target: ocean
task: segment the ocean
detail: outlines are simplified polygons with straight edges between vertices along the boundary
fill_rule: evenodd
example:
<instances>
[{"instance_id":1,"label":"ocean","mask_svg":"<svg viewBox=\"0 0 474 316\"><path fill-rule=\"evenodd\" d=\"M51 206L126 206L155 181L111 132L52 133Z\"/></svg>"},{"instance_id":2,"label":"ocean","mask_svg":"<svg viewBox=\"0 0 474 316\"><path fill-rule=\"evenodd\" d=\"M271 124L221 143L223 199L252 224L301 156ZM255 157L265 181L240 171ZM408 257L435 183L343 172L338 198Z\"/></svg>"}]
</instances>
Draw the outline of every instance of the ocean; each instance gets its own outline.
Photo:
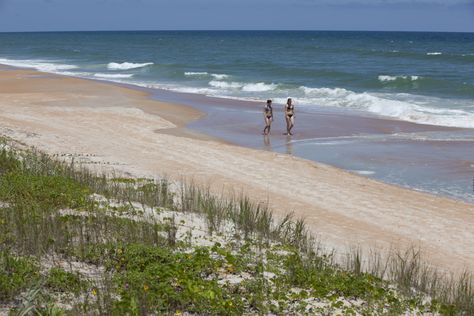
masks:
<instances>
[{"instance_id":1,"label":"ocean","mask_svg":"<svg viewBox=\"0 0 474 316\"><path fill-rule=\"evenodd\" d=\"M271 98L280 103L287 97L294 97L299 105L310 111L312 107L327 106L353 109L413 122L458 127L474 127L474 33L348 32L259 32L239 31L151 32L75 32L53 33L0 33L0 63L16 66L32 67L39 70L83 77L129 83L143 86L229 98L256 100Z\"/></svg>"},{"instance_id":2,"label":"ocean","mask_svg":"<svg viewBox=\"0 0 474 316\"><path fill-rule=\"evenodd\" d=\"M357 112L363 115L393 119L409 122L465 129L454 132L383 136L357 135L337 140L337 146L331 151L334 140L300 140L294 143L296 155L329 163L350 170L361 169L360 173L389 182L474 202L472 180L474 165L468 165L461 174L444 176L419 183L420 172L426 177L435 173L437 167L427 167L422 162L416 165L417 174L403 162L398 168L403 168L403 174L386 167L378 168L364 160L363 166L354 166L354 157L369 153L376 148L380 151L391 151L390 155L398 155L406 149L399 140L405 138L411 140L430 139L445 146L438 156L450 161L462 160L465 165L474 161L470 149L458 154L448 144L472 146L474 142L474 82L474 33L371 32L291 31L132 31L126 32L62 32L40 33L0 33L0 64L30 68L53 73L129 84L148 88L245 101L261 101L270 98L276 103L284 103L288 97L293 97L299 110L316 114L325 109ZM423 149L420 145L415 144L427 158L437 154L434 147ZM358 146L346 146L354 141L356 136ZM391 138L392 146L387 148L387 137ZM324 156L320 150L321 146L325 146Z\"/></svg>"}]
</instances>

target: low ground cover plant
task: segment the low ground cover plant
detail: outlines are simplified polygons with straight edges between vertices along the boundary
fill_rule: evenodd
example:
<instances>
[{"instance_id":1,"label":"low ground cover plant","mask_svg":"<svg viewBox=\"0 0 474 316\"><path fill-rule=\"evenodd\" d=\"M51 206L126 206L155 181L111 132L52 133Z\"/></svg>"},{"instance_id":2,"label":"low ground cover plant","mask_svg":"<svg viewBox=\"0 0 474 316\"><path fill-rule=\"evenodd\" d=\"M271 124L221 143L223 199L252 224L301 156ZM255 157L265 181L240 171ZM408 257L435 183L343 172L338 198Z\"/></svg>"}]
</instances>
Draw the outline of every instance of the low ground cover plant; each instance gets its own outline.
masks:
<instances>
[{"instance_id":1,"label":"low ground cover plant","mask_svg":"<svg viewBox=\"0 0 474 316\"><path fill-rule=\"evenodd\" d=\"M363 267L364 257L356 250L350 255L346 266L336 262L330 253L323 253L307 231L303 220L294 220L290 215L278 221L268 208L253 204L247 197L239 196L232 199L217 196L191 183L173 185L165 180L125 178L94 173L73 161L63 162L37 151L12 149L10 140L3 140L0 146L0 305L12 314L34 315L93 314L128 315L179 315L186 313L204 315L283 314L399 315L409 313L434 313L449 315L474 315L474 298L471 275L467 274L453 280L424 266L417 251L402 253L387 258L382 270L374 265Z\"/></svg>"}]
</instances>

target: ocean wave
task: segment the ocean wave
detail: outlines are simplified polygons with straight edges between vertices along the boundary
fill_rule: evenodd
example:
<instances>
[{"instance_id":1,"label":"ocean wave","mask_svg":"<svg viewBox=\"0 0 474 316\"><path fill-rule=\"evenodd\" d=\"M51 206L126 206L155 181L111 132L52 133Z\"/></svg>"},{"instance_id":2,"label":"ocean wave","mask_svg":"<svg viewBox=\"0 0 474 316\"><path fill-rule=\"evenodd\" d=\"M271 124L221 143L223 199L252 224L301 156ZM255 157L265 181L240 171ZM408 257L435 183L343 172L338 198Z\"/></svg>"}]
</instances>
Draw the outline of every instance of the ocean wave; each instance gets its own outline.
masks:
<instances>
[{"instance_id":1,"label":"ocean wave","mask_svg":"<svg viewBox=\"0 0 474 316\"><path fill-rule=\"evenodd\" d=\"M126 70L140 68L148 66L155 64L151 62L143 63L131 63L127 62L119 63L112 62L108 64L107 67L110 70Z\"/></svg>"},{"instance_id":2,"label":"ocean wave","mask_svg":"<svg viewBox=\"0 0 474 316\"><path fill-rule=\"evenodd\" d=\"M57 73L64 70L70 70L79 68L75 65L56 63L50 61L36 60L16 60L0 58L0 64L8 65L10 66L22 68L31 68L35 69L39 71Z\"/></svg>"},{"instance_id":3,"label":"ocean wave","mask_svg":"<svg viewBox=\"0 0 474 316\"><path fill-rule=\"evenodd\" d=\"M184 75L187 76L207 76L210 74L207 72L184 72Z\"/></svg>"},{"instance_id":4,"label":"ocean wave","mask_svg":"<svg viewBox=\"0 0 474 316\"><path fill-rule=\"evenodd\" d=\"M253 83L228 82L222 81L218 81L214 80L209 82L209 85L216 88L225 89L236 90L240 90L244 92L263 92L275 90L279 86L276 84L267 84L263 82Z\"/></svg>"},{"instance_id":5,"label":"ocean wave","mask_svg":"<svg viewBox=\"0 0 474 316\"><path fill-rule=\"evenodd\" d=\"M427 55L442 55L442 52L429 52L427 53L425 54Z\"/></svg>"},{"instance_id":6,"label":"ocean wave","mask_svg":"<svg viewBox=\"0 0 474 316\"><path fill-rule=\"evenodd\" d=\"M412 75L413 76L407 76L403 75L399 76L379 75L377 79L381 82L387 82L399 80L404 80L415 81L419 79L421 77Z\"/></svg>"},{"instance_id":7,"label":"ocean wave","mask_svg":"<svg viewBox=\"0 0 474 316\"><path fill-rule=\"evenodd\" d=\"M129 78L133 77L133 74L113 74L99 73L95 73L94 76L95 77L107 79L120 79Z\"/></svg>"},{"instance_id":8,"label":"ocean wave","mask_svg":"<svg viewBox=\"0 0 474 316\"><path fill-rule=\"evenodd\" d=\"M398 95L378 95L365 92L359 93L341 88L313 88L302 86L299 89L304 92L304 98L297 99L297 102L304 105L320 105L350 108L367 111L376 114L421 124L425 124L456 127L470 128L474 128L474 113L459 109L436 108L427 106L418 101L410 100L407 96L404 100L398 99L393 99Z\"/></svg>"},{"instance_id":9,"label":"ocean wave","mask_svg":"<svg viewBox=\"0 0 474 316\"><path fill-rule=\"evenodd\" d=\"M274 83L268 84L262 82L258 82L260 83L253 83L247 84L242 87L242 91L249 92L262 92L275 90L278 86L277 84L272 84Z\"/></svg>"},{"instance_id":10,"label":"ocean wave","mask_svg":"<svg viewBox=\"0 0 474 316\"><path fill-rule=\"evenodd\" d=\"M186 76L195 77L212 77L216 80L223 80L229 78L229 75L225 74L219 74L204 72L184 72L185 77Z\"/></svg>"},{"instance_id":11,"label":"ocean wave","mask_svg":"<svg viewBox=\"0 0 474 316\"><path fill-rule=\"evenodd\" d=\"M242 83L234 82L230 82L211 80L208 84L213 87L223 89L240 89L245 85Z\"/></svg>"},{"instance_id":12,"label":"ocean wave","mask_svg":"<svg viewBox=\"0 0 474 316\"><path fill-rule=\"evenodd\" d=\"M163 84L144 82L133 82L133 84L139 86L152 89L158 89L176 92L180 93L184 93L197 94L209 96L216 96L216 91L215 89L199 87L195 87L183 86L171 84ZM224 95L220 97L225 97Z\"/></svg>"},{"instance_id":13,"label":"ocean wave","mask_svg":"<svg viewBox=\"0 0 474 316\"><path fill-rule=\"evenodd\" d=\"M93 75L93 73L87 72L69 71L63 71L55 73L61 75L74 77L83 78L91 78Z\"/></svg>"},{"instance_id":14,"label":"ocean wave","mask_svg":"<svg viewBox=\"0 0 474 316\"><path fill-rule=\"evenodd\" d=\"M221 80L229 78L229 75L223 74L211 74L211 76L217 80Z\"/></svg>"},{"instance_id":15,"label":"ocean wave","mask_svg":"<svg viewBox=\"0 0 474 316\"><path fill-rule=\"evenodd\" d=\"M132 74L116 73L102 73L71 71L79 67L75 65L66 64L49 60L16 60L0 58L0 63L16 67L32 68L42 71L72 76L90 78L99 78L110 81L121 82L181 92L196 93L216 97L245 100L263 100L267 98L273 98L274 102L285 104L287 96L293 96L297 104L309 110L317 106L330 106L342 108L349 108L416 123L468 128L474 128L474 111L472 102L453 99L445 99L396 93L355 92L342 88L317 88L302 86L294 86L275 83L255 82L236 82L221 80L210 80L207 86L195 87L188 87L178 84L169 85L152 82L139 82ZM420 80L424 78L415 76L397 76L381 75L377 78L383 82L390 82L400 80ZM130 62L116 65L123 68L131 67ZM133 64L133 67L142 67L151 63ZM454 105L456 109L448 107ZM208 73L209 77L215 77Z\"/></svg>"}]
</instances>

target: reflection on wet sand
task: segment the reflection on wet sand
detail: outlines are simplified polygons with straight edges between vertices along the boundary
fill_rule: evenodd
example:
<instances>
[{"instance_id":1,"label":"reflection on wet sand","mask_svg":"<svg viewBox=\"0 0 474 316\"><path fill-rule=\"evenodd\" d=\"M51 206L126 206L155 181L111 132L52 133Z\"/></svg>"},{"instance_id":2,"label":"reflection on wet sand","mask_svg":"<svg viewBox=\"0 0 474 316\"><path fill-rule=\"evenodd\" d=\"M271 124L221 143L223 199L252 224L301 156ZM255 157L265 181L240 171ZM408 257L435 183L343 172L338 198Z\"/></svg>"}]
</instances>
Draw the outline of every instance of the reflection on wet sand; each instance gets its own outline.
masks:
<instances>
[{"instance_id":1,"label":"reflection on wet sand","mask_svg":"<svg viewBox=\"0 0 474 316\"><path fill-rule=\"evenodd\" d=\"M272 150L271 143L269 135L264 135L263 137L264 145L264 149L267 150L271 151Z\"/></svg>"},{"instance_id":2,"label":"reflection on wet sand","mask_svg":"<svg viewBox=\"0 0 474 316\"><path fill-rule=\"evenodd\" d=\"M292 137L289 135L287 135L286 140L286 154L291 155L293 155L293 148Z\"/></svg>"}]
</instances>

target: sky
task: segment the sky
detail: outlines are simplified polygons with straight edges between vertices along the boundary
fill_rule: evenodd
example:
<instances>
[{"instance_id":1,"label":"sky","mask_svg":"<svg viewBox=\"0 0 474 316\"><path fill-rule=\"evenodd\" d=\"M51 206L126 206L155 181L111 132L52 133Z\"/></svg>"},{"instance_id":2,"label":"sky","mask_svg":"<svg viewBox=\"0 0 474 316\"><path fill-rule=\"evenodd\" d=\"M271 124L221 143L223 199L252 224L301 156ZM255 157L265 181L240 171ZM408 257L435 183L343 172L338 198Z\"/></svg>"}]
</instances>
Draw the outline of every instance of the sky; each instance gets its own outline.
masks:
<instances>
[{"instance_id":1,"label":"sky","mask_svg":"<svg viewBox=\"0 0 474 316\"><path fill-rule=\"evenodd\" d=\"M0 0L0 32L29 31L120 30L343 30L414 31L451 31L474 32L474 0Z\"/></svg>"}]
</instances>

